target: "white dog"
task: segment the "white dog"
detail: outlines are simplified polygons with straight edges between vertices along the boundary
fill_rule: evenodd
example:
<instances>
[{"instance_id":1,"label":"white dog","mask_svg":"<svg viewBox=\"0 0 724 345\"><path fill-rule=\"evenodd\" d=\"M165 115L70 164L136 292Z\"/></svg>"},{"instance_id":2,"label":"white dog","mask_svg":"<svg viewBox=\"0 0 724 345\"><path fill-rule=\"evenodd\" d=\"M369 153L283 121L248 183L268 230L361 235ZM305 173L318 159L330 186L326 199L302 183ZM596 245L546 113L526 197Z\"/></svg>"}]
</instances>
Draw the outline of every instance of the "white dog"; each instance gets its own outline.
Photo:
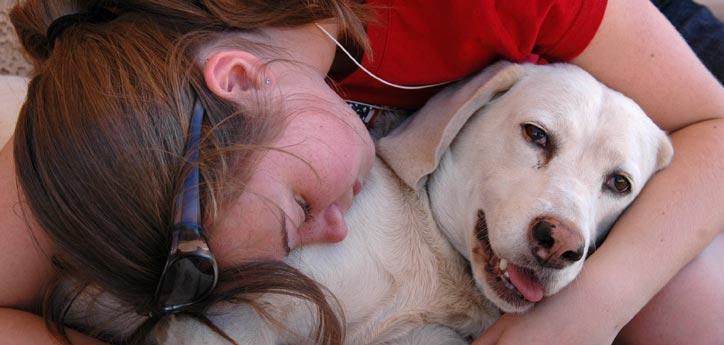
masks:
<instances>
[{"instance_id":1,"label":"white dog","mask_svg":"<svg viewBox=\"0 0 724 345\"><path fill-rule=\"evenodd\" d=\"M631 100L601 84L579 68L569 65L534 66L497 63L473 78L448 88L431 100L420 112L378 143L378 160L348 215L349 237L339 244L310 246L294 251L287 261L325 286L337 297L346 320L346 344L465 344L497 319L501 312L523 312L546 296L552 295L572 281L580 271L584 259L653 173L669 164L673 151L669 139ZM309 305L289 297L270 295L261 297L271 315L290 328L283 329L270 324L243 305L222 306L212 320L240 344L307 344L315 321ZM207 344L227 342L204 325L187 317L177 317L159 338L169 343Z\"/></svg>"}]
</instances>

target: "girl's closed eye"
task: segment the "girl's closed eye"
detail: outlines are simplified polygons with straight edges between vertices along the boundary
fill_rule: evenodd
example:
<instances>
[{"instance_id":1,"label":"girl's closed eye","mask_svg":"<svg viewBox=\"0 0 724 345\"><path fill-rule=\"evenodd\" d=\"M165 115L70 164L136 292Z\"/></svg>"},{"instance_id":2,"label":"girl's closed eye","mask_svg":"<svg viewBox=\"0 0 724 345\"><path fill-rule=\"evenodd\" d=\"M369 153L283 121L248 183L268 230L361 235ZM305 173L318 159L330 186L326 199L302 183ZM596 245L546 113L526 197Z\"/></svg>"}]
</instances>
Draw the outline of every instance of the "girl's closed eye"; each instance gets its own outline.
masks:
<instances>
[{"instance_id":1,"label":"girl's closed eye","mask_svg":"<svg viewBox=\"0 0 724 345\"><path fill-rule=\"evenodd\" d=\"M312 220L311 209L311 208L308 202L303 198L300 197L296 199L296 201L303 211L304 217L303 223L306 223Z\"/></svg>"}]
</instances>

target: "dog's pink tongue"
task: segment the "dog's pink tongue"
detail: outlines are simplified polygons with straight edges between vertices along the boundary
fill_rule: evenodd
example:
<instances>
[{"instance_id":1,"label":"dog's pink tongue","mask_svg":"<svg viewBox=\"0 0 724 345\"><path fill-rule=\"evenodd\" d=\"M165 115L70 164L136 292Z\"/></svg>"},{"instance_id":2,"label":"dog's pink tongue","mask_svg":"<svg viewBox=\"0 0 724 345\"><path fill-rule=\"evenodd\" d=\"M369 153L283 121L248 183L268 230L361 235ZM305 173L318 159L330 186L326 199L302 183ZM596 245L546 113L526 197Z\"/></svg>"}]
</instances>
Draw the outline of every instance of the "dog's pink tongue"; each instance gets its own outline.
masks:
<instances>
[{"instance_id":1,"label":"dog's pink tongue","mask_svg":"<svg viewBox=\"0 0 724 345\"><path fill-rule=\"evenodd\" d=\"M534 276L524 270L513 264L508 264L507 271L509 274L509 278L511 282L523 296L527 300L535 303L539 301L543 298L543 287Z\"/></svg>"}]
</instances>

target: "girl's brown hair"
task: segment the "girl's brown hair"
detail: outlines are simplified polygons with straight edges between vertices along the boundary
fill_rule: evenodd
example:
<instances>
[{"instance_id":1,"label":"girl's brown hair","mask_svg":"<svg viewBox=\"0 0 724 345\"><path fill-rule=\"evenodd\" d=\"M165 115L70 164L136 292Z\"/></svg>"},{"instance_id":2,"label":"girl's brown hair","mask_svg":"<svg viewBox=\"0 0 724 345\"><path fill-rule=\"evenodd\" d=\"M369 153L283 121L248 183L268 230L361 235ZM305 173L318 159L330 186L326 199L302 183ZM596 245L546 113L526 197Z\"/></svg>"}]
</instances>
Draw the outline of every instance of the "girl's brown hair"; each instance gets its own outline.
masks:
<instances>
[{"instance_id":1,"label":"girl's brown hair","mask_svg":"<svg viewBox=\"0 0 724 345\"><path fill-rule=\"evenodd\" d=\"M201 189L204 224L213 224L215 212L242 190L229 187L228 178L245 181L262 146L278 133L280 123L270 104L238 105L220 99L207 89L197 60L199 51L210 42L222 42L253 50L265 49L228 32L253 31L265 26L295 26L335 17L346 35L366 47L362 20L368 15L364 7L351 0L301 0L279 1L202 0L198 1L152 0L96 1L29 0L15 6L9 14L23 45L34 64L34 72L15 132L14 151L18 180L27 208L54 244L53 262L58 271L58 282L47 292L43 310L49 325L69 343L63 332L67 310L81 291L90 286L109 293L132 312L142 315L151 312L153 295L169 251L175 200L182 182L183 152L195 94L206 108L200 168L202 179ZM317 344L341 344L343 339L343 324L321 288L310 279L282 262L251 262L222 270L216 293L187 313L209 324L203 313L215 302L230 301L254 305L253 297L263 293L280 293L302 298L316 304L319 316L314 337ZM45 36L49 25L60 16L81 12L98 5L118 16L106 23L79 23L65 29L52 45ZM88 333L113 342L143 343L159 319L147 318L130 337L120 339L99 329L83 329ZM60 287L70 281L74 282L72 288ZM119 315L129 311L116 308Z\"/></svg>"}]
</instances>

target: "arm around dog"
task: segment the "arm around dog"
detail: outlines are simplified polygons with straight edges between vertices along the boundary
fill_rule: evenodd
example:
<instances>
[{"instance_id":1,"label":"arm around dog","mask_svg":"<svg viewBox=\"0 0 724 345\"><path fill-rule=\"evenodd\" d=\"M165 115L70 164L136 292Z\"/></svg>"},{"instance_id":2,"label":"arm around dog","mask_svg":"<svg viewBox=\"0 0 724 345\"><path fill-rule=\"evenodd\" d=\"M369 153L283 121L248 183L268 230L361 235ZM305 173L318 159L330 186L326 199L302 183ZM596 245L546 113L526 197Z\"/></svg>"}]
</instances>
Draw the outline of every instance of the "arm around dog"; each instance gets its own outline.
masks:
<instances>
[{"instance_id":1,"label":"arm around dog","mask_svg":"<svg viewBox=\"0 0 724 345\"><path fill-rule=\"evenodd\" d=\"M9 344L22 345L26 344L30 345L45 344L59 344L58 340L52 335L46 326L43 319L35 314L13 309L0 308L0 343L5 344ZM73 330L67 330L68 334L72 344L79 345L99 345L104 343L92 338L83 335Z\"/></svg>"},{"instance_id":2,"label":"arm around dog","mask_svg":"<svg viewBox=\"0 0 724 345\"><path fill-rule=\"evenodd\" d=\"M0 231L4 239L0 245L0 283L0 306L31 310L38 304L42 297L41 289L50 273L50 266L49 261L38 249L23 218L19 208L19 202L12 159L12 143L3 143L4 147L0 152L0 190L4 191L0 196Z\"/></svg>"},{"instance_id":3,"label":"arm around dog","mask_svg":"<svg viewBox=\"0 0 724 345\"><path fill-rule=\"evenodd\" d=\"M0 283L0 333L0 344L54 344L58 343L47 327L41 317L27 311L36 309L42 299L42 288L53 275L48 257L49 247L41 231L34 231L32 235L30 226L26 223L20 208L12 160L12 139L0 152L0 189L7 192L0 194L0 232L5 236L0 247ZM103 344L98 341L69 329L68 333L74 344ZM42 251L38 246L35 241L42 246Z\"/></svg>"},{"instance_id":4,"label":"arm around dog","mask_svg":"<svg viewBox=\"0 0 724 345\"><path fill-rule=\"evenodd\" d=\"M27 311L36 309L42 299L42 288L52 276L50 262L34 242L45 243L41 233L36 233L35 240L31 234L31 230L25 221L19 208L19 202L12 159L12 139L0 152L0 190L6 191L0 194L0 231L4 239L0 245L0 307L0 343L25 344L33 344L54 343L53 339L40 316L33 314Z\"/></svg>"},{"instance_id":5,"label":"arm around dog","mask_svg":"<svg viewBox=\"0 0 724 345\"><path fill-rule=\"evenodd\" d=\"M610 343L623 326L633 318L645 304L716 237L724 226L724 215L718 206L724 204L722 182L724 174L724 89L706 69L666 19L646 0L610 0L601 27L588 48L574 61L609 86L636 100L658 125L671 133L676 153L671 166L655 176L630 208L617 222L606 242L589 260L577 281L559 294L540 304L528 314L504 317L478 340L476 344L530 343L535 340L554 339L561 344ZM575 322L571 322L570 315L575 315Z\"/></svg>"}]
</instances>

